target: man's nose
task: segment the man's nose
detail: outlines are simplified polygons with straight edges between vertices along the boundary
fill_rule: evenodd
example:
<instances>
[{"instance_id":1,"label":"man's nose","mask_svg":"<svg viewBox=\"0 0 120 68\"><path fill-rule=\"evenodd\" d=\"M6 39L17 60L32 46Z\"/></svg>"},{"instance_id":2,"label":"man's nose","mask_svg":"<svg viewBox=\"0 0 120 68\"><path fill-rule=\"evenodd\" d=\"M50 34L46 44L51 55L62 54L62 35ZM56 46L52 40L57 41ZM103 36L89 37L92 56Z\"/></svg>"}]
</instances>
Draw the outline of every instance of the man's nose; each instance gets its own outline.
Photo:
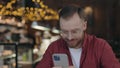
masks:
<instances>
[{"instance_id":1,"label":"man's nose","mask_svg":"<svg viewBox=\"0 0 120 68\"><path fill-rule=\"evenodd\" d=\"M71 40L73 37L71 32L68 32L68 40Z\"/></svg>"}]
</instances>

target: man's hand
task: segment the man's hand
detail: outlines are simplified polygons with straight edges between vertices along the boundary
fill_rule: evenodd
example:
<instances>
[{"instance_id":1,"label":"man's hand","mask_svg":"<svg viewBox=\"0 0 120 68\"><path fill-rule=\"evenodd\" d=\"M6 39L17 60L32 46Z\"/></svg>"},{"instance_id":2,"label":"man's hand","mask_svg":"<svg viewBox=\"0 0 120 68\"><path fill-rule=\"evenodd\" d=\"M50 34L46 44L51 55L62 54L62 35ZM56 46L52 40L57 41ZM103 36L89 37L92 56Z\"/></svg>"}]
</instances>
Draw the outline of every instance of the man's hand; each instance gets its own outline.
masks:
<instances>
[{"instance_id":1,"label":"man's hand","mask_svg":"<svg viewBox=\"0 0 120 68\"><path fill-rule=\"evenodd\" d=\"M68 66L70 67L65 67L68 68L74 68L74 66ZM63 68L61 67L51 67L54 68Z\"/></svg>"}]
</instances>

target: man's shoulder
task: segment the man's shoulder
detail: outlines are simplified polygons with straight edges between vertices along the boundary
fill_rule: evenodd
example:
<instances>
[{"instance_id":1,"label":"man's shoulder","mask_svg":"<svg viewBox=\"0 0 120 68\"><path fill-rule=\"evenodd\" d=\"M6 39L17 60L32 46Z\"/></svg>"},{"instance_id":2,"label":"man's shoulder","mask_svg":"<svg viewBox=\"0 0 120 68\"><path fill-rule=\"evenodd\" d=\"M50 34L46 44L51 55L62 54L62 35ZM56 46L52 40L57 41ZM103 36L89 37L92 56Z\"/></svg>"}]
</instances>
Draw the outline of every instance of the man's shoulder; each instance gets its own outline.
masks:
<instances>
[{"instance_id":1,"label":"man's shoulder","mask_svg":"<svg viewBox=\"0 0 120 68\"><path fill-rule=\"evenodd\" d=\"M97 47L99 51L99 49L110 48L111 47L108 42L104 39L96 36L94 35L89 36L91 37L91 41L90 39L91 43L93 43L93 45L96 49Z\"/></svg>"},{"instance_id":2,"label":"man's shoulder","mask_svg":"<svg viewBox=\"0 0 120 68\"><path fill-rule=\"evenodd\" d=\"M88 35L87 38L88 43L90 46L91 47L98 48L99 49L100 48L101 49L105 47L110 47L109 43L104 39L96 36L94 35Z\"/></svg>"},{"instance_id":3,"label":"man's shoulder","mask_svg":"<svg viewBox=\"0 0 120 68\"><path fill-rule=\"evenodd\" d=\"M50 47L62 47L64 44L65 43L63 39L61 38L56 40L52 42L51 41Z\"/></svg>"},{"instance_id":4,"label":"man's shoulder","mask_svg":"<svg viewBox=\"0 0 120 68\"><path fill-rule=\"evenodd\" d=\"M63 42L63 39L60 38L56 40L50 43L53 45L58 44L59 44Z\"/></svg>"},{"instance_id":5,"label":"man's shoulder","mask_svg":"<svg viewBox=\"0 0 120 68\"><path fill-rule=\"evenodd\" d=\"M92 42L93 41L95 43L107 43L107 41L105 39L98 37L94 35L88 35L88 39Z\"/></svg>"},{"instance_id":6,"label":"man's shoulder","mask_svg":"<svg viewBox=\"0 0 120 68\"><path fill-rule=\"evenodd\" d=\"M50 44L47 50L48 50L53 53L58 53L66 51L65 41L63 39L59 39L55 41Z\"/></svg>"}]
</instances>

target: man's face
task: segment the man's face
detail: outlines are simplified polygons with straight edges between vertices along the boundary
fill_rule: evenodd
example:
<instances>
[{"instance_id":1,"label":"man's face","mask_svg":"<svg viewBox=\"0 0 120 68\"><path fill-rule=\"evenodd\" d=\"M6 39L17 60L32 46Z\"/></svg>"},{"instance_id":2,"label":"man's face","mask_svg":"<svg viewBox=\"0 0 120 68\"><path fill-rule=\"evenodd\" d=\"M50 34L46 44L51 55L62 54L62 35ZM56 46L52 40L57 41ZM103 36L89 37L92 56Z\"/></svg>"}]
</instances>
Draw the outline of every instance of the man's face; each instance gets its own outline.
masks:
<instances>
[{"instance_id":1,"label":"man's face","mask_svg":"<svg viewBox=\"0 0 120 68\"><path fill-rule=\"evenodd\" d=\"M81 47L82 42L84 34L85 29L86 31L87 26L87 22L81 19L77 13L76 13L71 17L67 19L61 18L60 19L60 23L61 33L61 37L67 42L69 47L73 48L77 48Z\"/></svg>"}]
</instances>

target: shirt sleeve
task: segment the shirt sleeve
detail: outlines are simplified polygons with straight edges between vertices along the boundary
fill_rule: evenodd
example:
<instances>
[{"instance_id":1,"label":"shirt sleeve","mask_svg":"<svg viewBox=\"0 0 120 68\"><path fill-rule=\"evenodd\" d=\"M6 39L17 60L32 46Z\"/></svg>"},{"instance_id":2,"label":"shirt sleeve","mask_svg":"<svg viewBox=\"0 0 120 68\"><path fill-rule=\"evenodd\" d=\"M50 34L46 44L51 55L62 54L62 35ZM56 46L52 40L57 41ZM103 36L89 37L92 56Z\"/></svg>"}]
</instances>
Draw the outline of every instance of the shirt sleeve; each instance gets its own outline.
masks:
<instances>
[{"instance_id":1,"label":"shirt sleeve","mask_svg":"<svg viewBox=\"0 0 120 68\"><path fill-rule=\"evenodd\" d=\"M120 64L118 60L116 59L115 55L112 50L112 49L108 43L106 42L105 41L102 54L101 59L101 64L102 68L120 68Z\"/></svg>"},{"instance_id":2,"label":"shirt sleeve","mask_svg":"<svg viewBox=\"0 0 120 68\"><path fill-rule=\"evenodd\" d=\"M52 55L51 50L52 52L52 48L53 47L49 46L46 51L44 55L43 56L43 57L39 62L36 67L37 68L51 68L53 64L52 59Z\"/></svg>"}]
</instances>

